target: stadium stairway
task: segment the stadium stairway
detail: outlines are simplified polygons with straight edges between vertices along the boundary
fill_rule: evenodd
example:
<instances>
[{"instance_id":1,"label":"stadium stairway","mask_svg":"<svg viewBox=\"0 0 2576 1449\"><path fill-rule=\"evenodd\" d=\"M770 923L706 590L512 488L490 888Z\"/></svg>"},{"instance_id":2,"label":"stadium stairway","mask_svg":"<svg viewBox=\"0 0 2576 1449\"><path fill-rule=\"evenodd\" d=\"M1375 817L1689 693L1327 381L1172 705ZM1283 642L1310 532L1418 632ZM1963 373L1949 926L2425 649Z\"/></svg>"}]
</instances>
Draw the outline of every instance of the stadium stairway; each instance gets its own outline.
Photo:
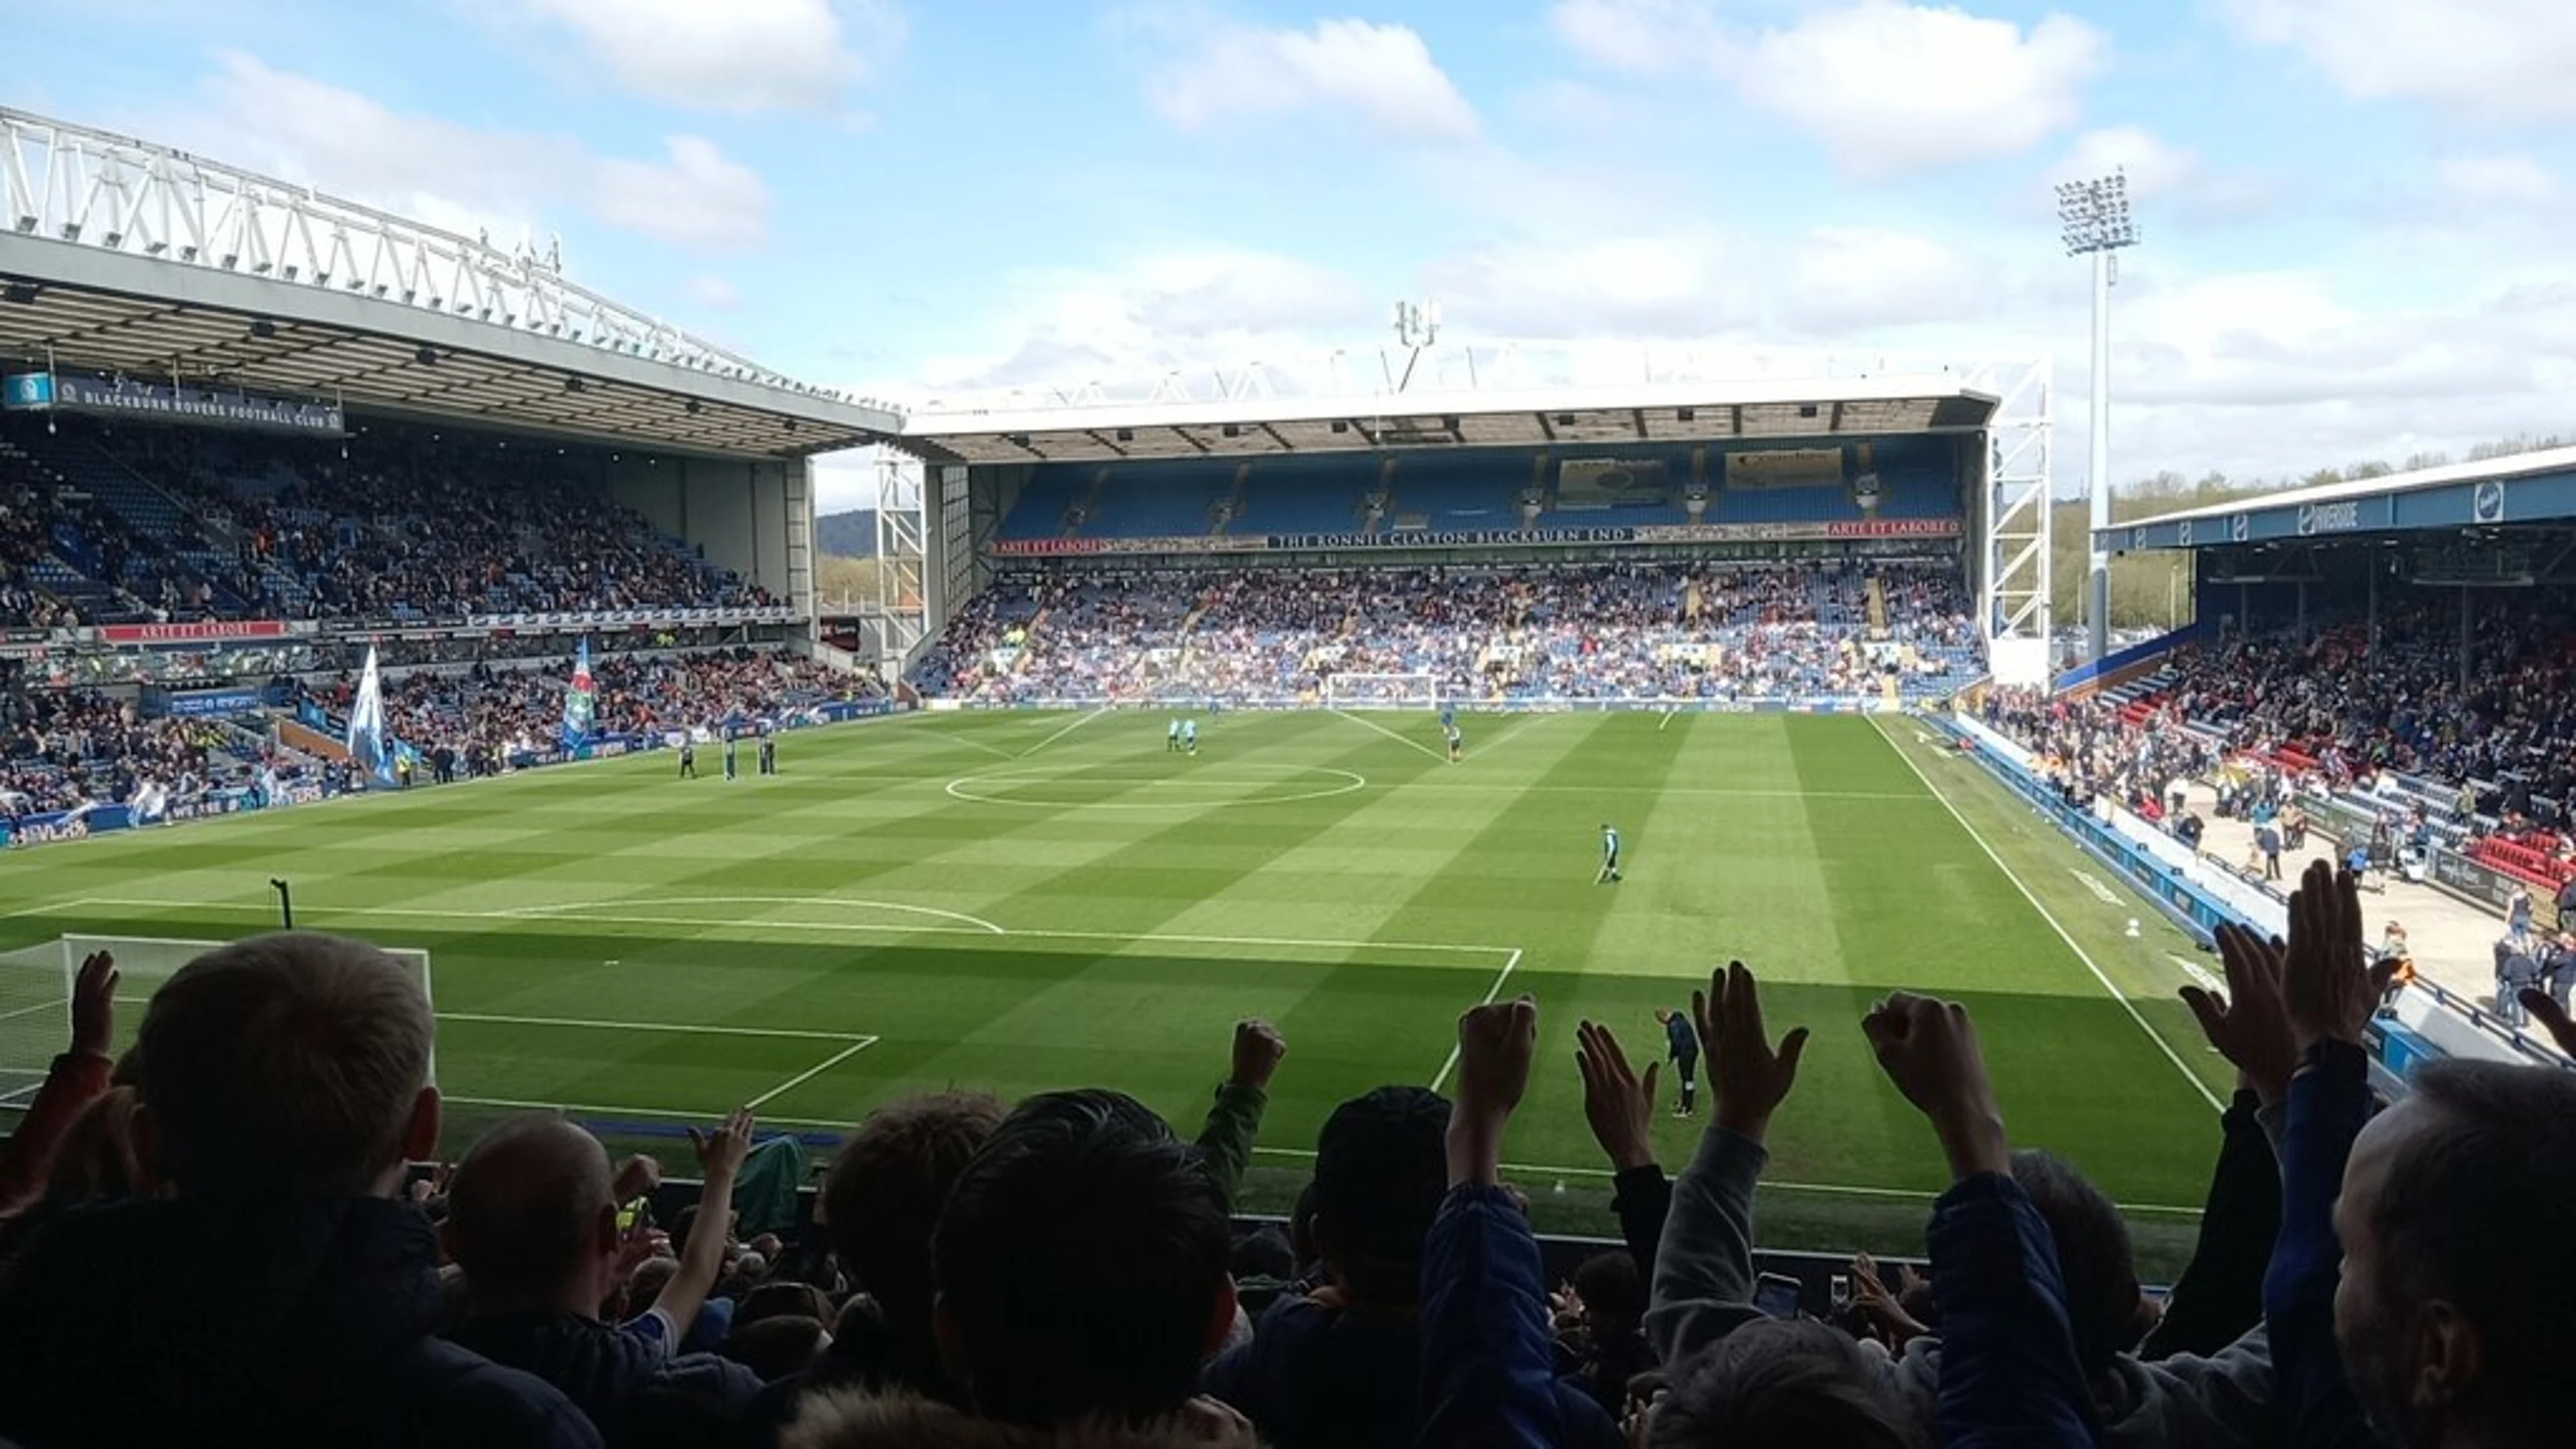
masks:
<instances>
[{"instance_id":1,"label":"stadium stairway","mask_svg":"<svg viewBox=\"0 0 2576 1449\"><path fill-rule=\"evenodd\" d=\"M1870 630L1874 636L1884 637L1888 631L1888 622L1885 598L1882 582L1875 574L1867 579L1867 614Z\"/></svg>"}]
</instances>

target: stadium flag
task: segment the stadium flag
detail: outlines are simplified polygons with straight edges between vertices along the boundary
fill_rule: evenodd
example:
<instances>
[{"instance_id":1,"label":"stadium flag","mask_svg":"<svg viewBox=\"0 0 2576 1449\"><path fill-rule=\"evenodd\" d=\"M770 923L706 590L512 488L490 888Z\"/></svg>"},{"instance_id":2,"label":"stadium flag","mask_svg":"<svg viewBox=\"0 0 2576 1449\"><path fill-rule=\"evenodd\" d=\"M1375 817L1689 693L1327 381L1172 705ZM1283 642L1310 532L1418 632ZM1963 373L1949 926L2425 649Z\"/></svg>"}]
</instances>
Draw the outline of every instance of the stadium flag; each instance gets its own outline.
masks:
<instances>
[{"instance_id":1,"label":"stadium flag","mask_svg":"<svg viewBox=\"0 0 2576 1449\"><path fill-rule=\"evenodd\" d=\"M567 751L577 751L587 740L595 719L595 695L589 646L586 637L579 642L572 678L566 693L562 729L562 744Z\"/></svg>"},{"instance_id":2,"label":"stadium flag","mask_svg":"<svg viewBox=\"0 0 2576 1449\"><path fill-rule=\"evenodd\" d=\"M371 645L366 659L358 693L348 721L345 743L354 766L387 784L395 783L394 749L387 735L376 648Z\"/></svg>"}]
</instances>

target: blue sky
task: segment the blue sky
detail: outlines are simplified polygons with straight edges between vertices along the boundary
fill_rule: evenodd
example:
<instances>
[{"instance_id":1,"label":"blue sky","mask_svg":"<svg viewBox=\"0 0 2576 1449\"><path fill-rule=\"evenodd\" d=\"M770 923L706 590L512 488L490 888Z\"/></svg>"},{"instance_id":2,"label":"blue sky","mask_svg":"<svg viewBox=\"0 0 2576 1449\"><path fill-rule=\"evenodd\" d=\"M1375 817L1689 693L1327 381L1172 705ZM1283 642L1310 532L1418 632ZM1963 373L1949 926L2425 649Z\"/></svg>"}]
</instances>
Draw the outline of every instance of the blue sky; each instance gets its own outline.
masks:
<instances>
[{"instance_id":1,"label":"blue sky","mask_svg":"<svg viewBox=\"0 0 2576 1449\"><path fill-rule=\"evenodd\" d=\"M2125 164L2147 244L2124 259L2115 352L2117 473L2271 474L2576 426L2576 261L2561 240L2576 223L2576 8L2559 0L1973 0L1494 0L1336 5L968 0L258 0L249 6L94 0L12 13L9 104L135 134L495 238L560 234L573 278L805 378L900 398L1129 379L1382 346L1395 298L1438 299L1451 344L1695 345L1731 354L1880 353L1974 360L2054 354L2061 391L2060 480L2081 477L2086 273L2057 253L2050 184Z\"/></svg>"}]
</instances>

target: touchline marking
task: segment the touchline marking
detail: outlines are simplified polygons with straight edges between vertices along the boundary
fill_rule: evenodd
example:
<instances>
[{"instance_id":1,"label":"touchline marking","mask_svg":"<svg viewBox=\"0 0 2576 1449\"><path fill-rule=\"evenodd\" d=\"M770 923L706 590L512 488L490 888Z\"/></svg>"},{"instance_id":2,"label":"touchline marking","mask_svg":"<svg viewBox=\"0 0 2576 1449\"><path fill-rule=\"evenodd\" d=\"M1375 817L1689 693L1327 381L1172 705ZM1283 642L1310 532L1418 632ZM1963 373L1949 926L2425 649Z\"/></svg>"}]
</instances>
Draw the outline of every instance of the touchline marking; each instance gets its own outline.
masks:
<instances>
[{"instance_id":1,"label":"touchline marking","mask_svg":"<svg viewBox=\"0 0 2576 1449\"><path fill-rule=\"evenodd\" d=\"M747 1109L756 1111L760 1106L801 1085L876 1043L878 1038L869 1036L854 1041L822 1062L744 1104Z\"/></svg>"},{"instance_id":2,"label":"touchline marking","mask_svg":"<svg viewBox=\"0 0 2576 1449\"><path fill-rule=\"evenodd\" d=\"M305 913L312 916L511 922L521 924L615 924L833 932L986 935L985 929L867 922L816 923L632 916L529 916L523 908L513 911L472 911L385 907L309 907ZM1004 929L999 934L1020 939L1143 944L1181 944L1361 951L1382 950L1454 955L1511 956L1515 947L1401 941L1230 936L1200 934ZM82 905L178 912L213 911L266 913L274 908L268 903L187 902L93 899ZM833 905L833 898L816 896L804 904ZM671 898L669 904L687 905L690 897Z\"/></svg>"},{"instance_id":3,"label":"touchline marking","mask_svg":"<svg viewBox=\"0 0 2576 1449\"><path fill-rule=\"evenodd\" d=\"M1677 712L1670 710L1665 710L1657 728L1657 732L1660 733L1667 729L1675 717Z\"/></svg>"},{"instance_id":4,"label":"touchline marking","mask_svg":"<svg viewBox=\"0 0 2576 1449\"><path fill-rule=\"evenodd\" d=\"M1914 759L1896 741L1889 739L1877 716L1872 716L1872 727L1943 806L1984 853L2058 935L2105 990L2212 1109L2223 1112L2225 1105L2143 1016L2035 893L2005 863L1999 854Z\"/></svg>"},{"instance_id":5,"label":"touchline marking","mask_svg":"<svg viewBox=\"0 0 2576 1449\"><path fill-rule=\"evenodd\" d=\"M1776 1180L1766 1177L1759 1180L1757 1188L1786 1191L1935 1202L1944 1194L1929 1190ZM1499 1163L1501 1171L1533 1177L1547 1176L1610 1179L1618 1175L1608 1168L1555 1166L1519 1163ZM2119 1203L2114 1206L2124 1212L2168 1214L2199 1217L2204 1209L2171 1205ZM1312 1161L1318 1154L1312 1149L1283 1148L1255 1145L1253 1154Z\"/></svg>"},{"instance_id":6,"label":"touchline marking","mask_svg":"<svg viewBox=\"0 0 2576 1449\"><path fill-rule=\"evenodd\" d=\"M60 1000L41 1002L0 1013L0 1022L49 1010L66 1010L70 1003L68 997Z\"/></svg>"},{"instance_id":7,"label":"touchline marking","mask_svg":"<svg viewBox=\"0 0 2576 1449\"><path fill-rule=\"evenodd\" d=\"M1095 719L1111 711L1106 705L1079 717L1051 733L1016 758L1024 759L1033 756L1053 743Z\"/></svg>"},{"instance_id":8,"label":"touchline marking","mask_svg":"<svg viewBox=\"0 0 2576 1449\"><path fill-rule=\"evenodd\" d=\"M555 1028L577 1028L677 1034L775 1038L873 1044L878 1038L855 1033L796 1029L726 1026L697 1023L662 1023L573 1018L449 1012L434 1013L439 1021Z\"/></svg>"},{"instance_id":9,"label":"touchline marking","mask_svg":"<svg viewBox=\"0 0 2576 1449\"><path fill-rule=\"evenodd\" d=\"M1328 712L1338 717L1372 730L1431 758L1436 761L1445 762L1446 756L1428 746L1367 719L1336 708Z\"/></svg>"},{"instance_id":10,"label":"touchline marking","mask_svg":"<svg viewBox=\"0 0 2576 1449\"><path fill-rule=\"evenodd\" d=\"M1504 985L1524 957L1521 948L1512 948L1500 972L1484 997L1481 1005L1491 1005L1498 999ZM1443 1089L1447 1080L1459 1063L1462 1048L1454 1044L1431 1085L1431 1090L1436 1093Z\"/></svg>"}]
</instances>

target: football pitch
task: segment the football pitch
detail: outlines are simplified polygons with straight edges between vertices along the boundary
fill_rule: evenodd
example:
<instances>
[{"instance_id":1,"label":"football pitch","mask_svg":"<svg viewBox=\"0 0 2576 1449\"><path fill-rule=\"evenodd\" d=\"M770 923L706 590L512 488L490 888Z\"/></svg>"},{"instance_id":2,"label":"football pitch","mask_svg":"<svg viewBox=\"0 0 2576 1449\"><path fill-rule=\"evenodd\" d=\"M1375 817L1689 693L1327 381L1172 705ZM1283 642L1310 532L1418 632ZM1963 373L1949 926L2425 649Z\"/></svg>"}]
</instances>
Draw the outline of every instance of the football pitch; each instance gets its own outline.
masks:
<instances>
[{"instance_id":1,"label":"football pitch","mask_svg":"<svg viewBox=\"0 0 2576 1449\"><path fill-rule=\"evenodd\" d=\"M479 1126L518 1106L560 1105L629 1137L753 1105L767 1127L841 1130L891 1095L960 1085L1012 1096L1074 1084L1122 1087L1194 1133L1241 1016L1269 1017L1287 1038L1248 1208L1284 1211L1321 1123L1337 1102L1382 1082L1448 1085L1457 1013L1499 994L1532 993L1541 1005L1542 1067L1506 1144L1514 1175L1549 1227L1604 1229L1608 1171L1585 1125L1572 1051L1577 1020L1611 1023L1638 1063L1663 1055L1653 1008L1678 1006L1731 956L1761 973L1771 1029L1815 1028L1797 1091L1775 1120L1760 1229L1769 1244L1920 1249L1919 1221L1947 1178L1927 1128L1878 1073L1856 1024L1873 999L1900 986L1964 999L1980 1025L2015 1142L2064 1152L2131 1211L2150 1264L2169 1268L2204 1191L2230 1075L2171 997L2195 962L2190 945L1978 772L1903 718L1604 714L1467 717L1467 760L1449 764L1430 713L1206 716L1196 756L1168 752L1159 712L921 714L784 736L779 776L724 780L715 749L688 782L665 753L20 851L0 861L0 948L31 962L64 933L216 940L275 926L273 878L291 881L297 922L430 953L452 1152ZM58 1050L61 967L22 966L7 1011ZM1677 1171L1702 1123L1658 1119L1659 1155ZM1603 824L1625 837L1625 880L1595 884Z\"/></svg>"}]
</instances>

